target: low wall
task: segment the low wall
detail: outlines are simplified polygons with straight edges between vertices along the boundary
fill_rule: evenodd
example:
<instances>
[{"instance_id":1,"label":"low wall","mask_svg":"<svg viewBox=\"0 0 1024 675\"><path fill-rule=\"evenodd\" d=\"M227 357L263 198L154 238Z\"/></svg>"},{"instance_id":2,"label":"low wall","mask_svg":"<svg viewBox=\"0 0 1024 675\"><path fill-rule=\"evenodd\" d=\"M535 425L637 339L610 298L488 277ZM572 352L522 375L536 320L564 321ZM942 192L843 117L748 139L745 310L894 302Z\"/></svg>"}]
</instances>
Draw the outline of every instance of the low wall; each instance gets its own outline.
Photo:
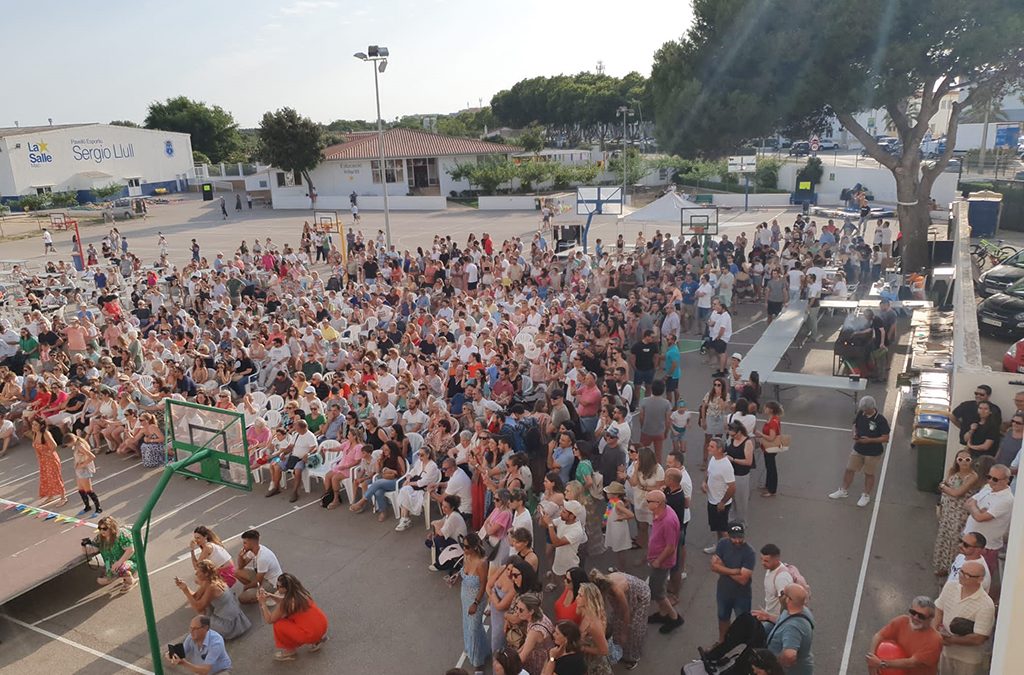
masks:
<instances>
[{"instance_id":1,"label":"low wall","mask_svg":"<svg viewBox=\"0 0 1024 675\"><path fill-rule=\"evenodd\" d=\"M789 206L789 194L750 194L748 204L749 208L765 208L780 207L784 208ZM735 207L744 208L745 198L743 194L729 193L713 193L713 204L717 206L735 208Z\"/></svg>"},{"instance_id":2,"label":"low wall","mask_svg":"<svg viewBox=\"0 0 1024 675\"><path fill-rule=\"evenodd\" d=\"M869 167L828 166L826 161L821 183L815 187L818 197L818 205L825 205L829 206L842 204L840 196L843 189L850 188L859 183L869 188L874 197L874 201L880 204L895 204L897 200L895 178L887 168ZM932 188L931 195L938 204L947 205L958 197L957 187L958 177L956 173L943 172L936 180ZM787 163L779 169L779 189L794 189L796 175L804 164Z\"/></svg>"},{"instance_id":3,"label":"low wall","mask_svg":"<svg viewBox=\"0 0 1024 675\"><path fill-rule=\"evenodd\" d=\"M390 196L388 200L389 210L398 211L408 210L429 211L442 211L447 209L447 203L446 198L438 196ZM273 199L273 208L278 209L293 209L308 210L312 208L308 197L303 194L291 195L281 193L284 191L275 191ZM333 210L348 212L351 208L348 196L326 196L320 195L317 199L316 209ZM358 200L360 211L383 211L383 196L359 196Z\"/></svg>"},{"instance_id":4,"label":"low wall","mask_svg":"<svg viewBox=\"0 0 1024 675\"><path fill-rule=\"evenodd\" d=\"M537 196L498 195L496 196L481 196L478 200L478 208L483 211L488 210L506 210L529 211L537 210Z\"/></svg>"}]
</instances>

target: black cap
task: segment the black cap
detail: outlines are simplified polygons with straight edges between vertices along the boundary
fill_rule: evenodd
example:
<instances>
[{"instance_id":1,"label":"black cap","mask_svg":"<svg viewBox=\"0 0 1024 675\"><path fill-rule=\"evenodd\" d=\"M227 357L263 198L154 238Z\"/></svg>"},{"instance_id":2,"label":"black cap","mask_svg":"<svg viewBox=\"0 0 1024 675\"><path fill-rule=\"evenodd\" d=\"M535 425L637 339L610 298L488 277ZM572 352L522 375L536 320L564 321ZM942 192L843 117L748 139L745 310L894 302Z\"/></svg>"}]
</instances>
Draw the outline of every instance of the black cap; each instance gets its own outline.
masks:
<instances>
[{"instance_id":1,"label":"black cap","mask_svg":"<svg viewBox=\"0 0 1024 675\"><path fill-rule=\"evenodd\" d=\"M729 523L728 532L730 538L743 538L745 535L745 530L743 524L738 522L734 522L730 524Z\"/></svg>"}]
</instances>

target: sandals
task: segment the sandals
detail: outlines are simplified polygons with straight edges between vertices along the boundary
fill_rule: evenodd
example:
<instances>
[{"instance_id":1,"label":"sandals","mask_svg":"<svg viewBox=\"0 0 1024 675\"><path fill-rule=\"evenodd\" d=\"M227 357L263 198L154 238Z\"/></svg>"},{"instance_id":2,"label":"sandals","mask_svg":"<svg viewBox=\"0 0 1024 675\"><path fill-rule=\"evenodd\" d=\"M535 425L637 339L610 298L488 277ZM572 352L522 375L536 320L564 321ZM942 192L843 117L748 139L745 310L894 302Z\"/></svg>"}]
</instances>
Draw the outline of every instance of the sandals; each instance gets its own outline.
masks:
<instances>
[{"instance_id":1,"label":"sandals","mask_svg":"<svg viewBox=\"0 0 1024 675\"><path fill-rule=\"evenodd\" d=\"M340 506L342 502L332 502L327 505L327 510L334 510Z\"/></svg>"},{"instance_id":2,"label":"sandals","mask_svg":"<svg viewBox=\"0 0 1024 675\"><path fill-rule=\"evenodd\" d=\"M310 646L310 652L318 652L329 639L329 635L325 634L321 639L321 640L314 644Z\"/></svg>"},{"instance_id":3,"label":"sandals","mask_svg":"<svg viewBox=\"0 0 1024 675\"><path fill-rule=\"evenodd\" d=\"M295 652L280 651L276 651L273 657L275 661L291 661L295 660L296 656Z\"/></svg>"}]
</instances>

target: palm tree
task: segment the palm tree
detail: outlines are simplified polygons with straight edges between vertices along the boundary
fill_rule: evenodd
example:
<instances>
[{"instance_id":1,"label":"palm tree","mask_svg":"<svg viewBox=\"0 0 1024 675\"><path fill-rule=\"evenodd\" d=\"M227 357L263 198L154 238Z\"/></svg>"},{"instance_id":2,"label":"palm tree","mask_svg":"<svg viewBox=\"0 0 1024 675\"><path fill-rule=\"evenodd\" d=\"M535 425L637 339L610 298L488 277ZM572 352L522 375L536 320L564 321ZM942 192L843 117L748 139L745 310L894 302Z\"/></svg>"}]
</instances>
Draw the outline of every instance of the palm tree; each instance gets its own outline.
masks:
<instances>
[{"instance_id":1,"label":"palm tree","mask_svg":"<svg viewBox=\"0 0 1024 675\"><path fill-rule=\"evenodd\" d=\"M1008 115L1003 106L1002 98L994 98L986 102L979 102L963 111L960 118L960 123L985 123L987 109L989 122L1004 122L1009 121Z\"/></svg>"},{"instance_id":2,"label":"palm tree","mask_svg":"<svg viewBox=\"0 0 1024 675\"><path fill-rule=\"evenodd\" d=\"M911 99L905 102L904 113L907 118L910 125L913 126L916 122L916 118L920 111L920 100L916 99ZM886 110L883 120L884 126L886 133L895 134L896 130L896 126L889 112Z\"/></svg>"}]
</instances>

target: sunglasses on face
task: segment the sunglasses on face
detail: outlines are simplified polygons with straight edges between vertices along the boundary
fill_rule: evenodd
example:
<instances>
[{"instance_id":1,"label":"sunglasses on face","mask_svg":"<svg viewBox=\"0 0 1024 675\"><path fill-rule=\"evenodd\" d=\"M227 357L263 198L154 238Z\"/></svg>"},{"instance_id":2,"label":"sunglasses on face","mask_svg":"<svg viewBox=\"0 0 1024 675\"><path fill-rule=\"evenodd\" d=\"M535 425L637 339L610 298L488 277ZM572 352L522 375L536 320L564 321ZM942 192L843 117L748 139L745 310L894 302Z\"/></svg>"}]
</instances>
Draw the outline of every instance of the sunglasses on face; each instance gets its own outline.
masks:
<instances>
[{"instance_id":1,"label":"sunglasses on face","mask_svg":"<svg viewBox=\"0 0 1024 675\"><path fill-rule=\"evenodd\" d=\"M109 528L105 526L101 526L97 528L97 530L102 532L110 530L109 529Z\"/></svg>"},{"instance_id":2,"label":"sunglasses on face","mask_svg":"<svg viewBox=\"0 0 1024 675\"><path fill-rule=\"evenodd\" d=\"M961 546L965 548L976 548L978 547L975 543L970 543L964 540L961 540L960 545Z\"/></svg>"},{"instance_id":3,"label":"sunglasses on face","mask_svg":"<svg viewBox=\"0 0 1024 675\"><path fill-rule=\"evenodd\" d=\"M991 475L987 476L988 481L993 482L1000 482L1005 479L1004 478Z\"/></svg>"},{"instance_id":4,"label":"sunglasses on face","mask_svg":"<svg viewBox=\"0 0 1024 675\"><path fill-rule=\"evenodd\" d=\"M968 573L962 569L959 571L959 575L962 576L973 579L977 579L983 577L983 574L972 574Z\"/></svg>"},{"instance_id":5,"label":"sunglasses on face","mask_svg":"<svg viewBox=\"0 0 1024 675\"><path fill-rule=\"evenodd\" d=\"M927 614L910 608L907 613L912 617L922 621L930 620L932 618Z\"/></svg>"}]
</instances>

